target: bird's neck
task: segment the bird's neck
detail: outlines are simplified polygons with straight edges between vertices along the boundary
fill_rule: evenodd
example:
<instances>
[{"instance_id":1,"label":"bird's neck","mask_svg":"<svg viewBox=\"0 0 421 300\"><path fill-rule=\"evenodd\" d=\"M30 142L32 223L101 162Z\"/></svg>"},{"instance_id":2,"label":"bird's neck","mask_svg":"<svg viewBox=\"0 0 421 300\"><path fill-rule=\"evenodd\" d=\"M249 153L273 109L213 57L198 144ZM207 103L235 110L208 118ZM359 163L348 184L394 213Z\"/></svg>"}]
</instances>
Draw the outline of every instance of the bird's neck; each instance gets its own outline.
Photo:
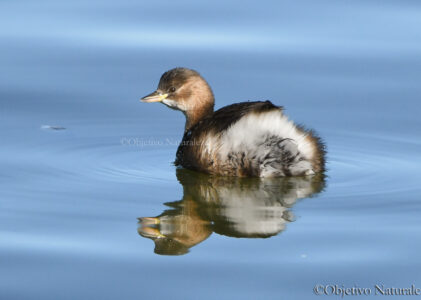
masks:
<instances>
[{"instance_id":1,"label":"bird's neck","mask_svg":"<svg viewBox=\"0 0 421 300\"><path fill-rule=\"evenodd\" d=\"M190 88L192 92L185 106L186 107L185 114L186 118L185 131L186 132L203 119L208 116L212 114L214 110L214 96L212 91L210 87L204 79L200 77L195 80L190 84ZM193 105L189 105L190 102Z\"/></svg>"},{"instance_id":2,"label":"bird's neck","mask_svg":"<svg viewBox=\"0 0 421 300\"><path fill-rule=\"evenodd\" d=\"M186 112L185 113L186 118L185 131L186 132L203 119L212 114L214 110L213 102L213 100L211 105L209 105L190 110Z\"/></svg>"}]
</instances>

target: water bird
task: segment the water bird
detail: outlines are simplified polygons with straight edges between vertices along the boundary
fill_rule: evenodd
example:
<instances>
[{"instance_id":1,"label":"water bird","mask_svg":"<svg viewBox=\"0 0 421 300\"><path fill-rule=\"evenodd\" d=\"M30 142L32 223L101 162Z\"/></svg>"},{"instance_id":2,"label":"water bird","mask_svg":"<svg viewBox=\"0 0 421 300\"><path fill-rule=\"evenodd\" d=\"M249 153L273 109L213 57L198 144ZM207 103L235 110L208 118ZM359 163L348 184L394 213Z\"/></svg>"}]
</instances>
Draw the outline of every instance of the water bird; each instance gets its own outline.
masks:
<instances>
[{"instance_id":1,"label":"water bird","mask_svg":"<svg viewBox=\"0 0 421 300\"><path fill-rule=\"evenodd\" d=\"M271 177L311 175L324 171L325 158L324 144L315 132L293 123L283 112L283 107L275 105L269 101L254 101L235 103L214 111L214 95L212 89L203 77L196 71L191 69L178 67L165 72L161 77L157 89L140 100L144 102L160 102L173 109L182 111L186 118L185 128L183 138L177 150L175 165L206 173L227 176L250 177Z\"/></svg>"}]
</instances>

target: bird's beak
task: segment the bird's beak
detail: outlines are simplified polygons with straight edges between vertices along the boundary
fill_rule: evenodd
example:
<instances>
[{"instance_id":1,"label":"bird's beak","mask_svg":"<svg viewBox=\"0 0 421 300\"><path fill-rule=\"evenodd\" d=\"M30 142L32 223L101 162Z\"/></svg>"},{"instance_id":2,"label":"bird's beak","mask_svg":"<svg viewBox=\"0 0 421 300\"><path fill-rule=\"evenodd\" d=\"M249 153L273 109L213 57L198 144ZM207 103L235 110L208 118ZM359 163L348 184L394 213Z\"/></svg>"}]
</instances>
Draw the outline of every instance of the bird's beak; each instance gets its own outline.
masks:
<instances>
[{"instance_id":1,"label":"bird's beak","mask_svg":"<svg viewBox=\"0 0 421 300\"><path fill-rule=\"evenodd\" d=\"M160 222L159 218L147 217L141 217L143 218L138 218L139 222L138 233L143 236L146 237L155 239L165 237L156 226L161 223Z\"/></svg>"},{"instance_id":2,"label":"bird's beak","mask_svg":"<svg viewBox=\"0 0 421 300\"><path fill-rule=\"evenodd\" d=\"M149 103L152 102L160 102L164 100L164 99L168 97L168 94L163 94L157 91L154 91L154 92L140 99L140 101Z\"/></svg>"}]
</instances>

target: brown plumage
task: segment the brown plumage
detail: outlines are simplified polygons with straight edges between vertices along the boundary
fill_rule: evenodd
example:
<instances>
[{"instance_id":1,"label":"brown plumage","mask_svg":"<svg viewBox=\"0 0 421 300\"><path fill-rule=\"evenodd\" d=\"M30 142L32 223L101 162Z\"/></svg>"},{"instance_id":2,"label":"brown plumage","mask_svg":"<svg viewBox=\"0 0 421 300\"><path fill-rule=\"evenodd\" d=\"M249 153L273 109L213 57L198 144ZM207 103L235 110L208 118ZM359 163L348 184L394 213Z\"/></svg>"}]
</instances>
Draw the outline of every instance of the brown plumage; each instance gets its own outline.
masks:
<instances>
[{"instance_id":1,"label":"brown plumage","mask_svg":"<svg viewBox=\"0 0 421 300\"><path fill-rule=\"evenodd\" d=\"M145 102L161 102L173 109L180 110L186 115L186 123L183 139L177 151L175 164L191 169L213 174L244 177L249 176L268 177L302 175L309 175L324 171L324 146L319 137L312 131L294 124L283 114L282 107L276 106L269 101L247 102L233 104L222 108L214 112L214 98L212 90L205 80L196 71L184 68L176 68L164 73L161 78L157 90L141 100Z\"/></svg>"}]
</instances>

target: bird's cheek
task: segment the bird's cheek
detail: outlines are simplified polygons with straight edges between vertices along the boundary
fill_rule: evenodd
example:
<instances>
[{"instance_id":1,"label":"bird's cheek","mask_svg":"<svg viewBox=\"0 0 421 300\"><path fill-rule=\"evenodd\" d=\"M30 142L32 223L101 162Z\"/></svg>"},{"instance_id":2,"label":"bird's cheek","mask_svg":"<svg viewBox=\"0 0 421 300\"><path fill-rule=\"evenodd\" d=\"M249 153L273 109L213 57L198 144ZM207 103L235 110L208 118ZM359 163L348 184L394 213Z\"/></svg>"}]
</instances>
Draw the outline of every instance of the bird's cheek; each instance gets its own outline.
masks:
<instances>
[{"instance_id":1,"label":"bird's cheek","mask_svg":"<svg viewBox=\"0 0 421 300\"><path fill-rule=\"evenodd\" d=\"M182 100L183 101L178 101L178 109L180 109L182 111L187 111L188 109L187 102L186 102Z\"/></svg>"},{"instance_id":2,"label":"bird's cheek","mask_svg":"<svg viewBox=\"0 0 421 300\"><path fill-rule=\"evenodd\" d=\"M164 104L173 109L182 110L180 111L185 111L186 109L184 102L179 100L166 99L162 101Z\"/></svg>"}]
</instances>

